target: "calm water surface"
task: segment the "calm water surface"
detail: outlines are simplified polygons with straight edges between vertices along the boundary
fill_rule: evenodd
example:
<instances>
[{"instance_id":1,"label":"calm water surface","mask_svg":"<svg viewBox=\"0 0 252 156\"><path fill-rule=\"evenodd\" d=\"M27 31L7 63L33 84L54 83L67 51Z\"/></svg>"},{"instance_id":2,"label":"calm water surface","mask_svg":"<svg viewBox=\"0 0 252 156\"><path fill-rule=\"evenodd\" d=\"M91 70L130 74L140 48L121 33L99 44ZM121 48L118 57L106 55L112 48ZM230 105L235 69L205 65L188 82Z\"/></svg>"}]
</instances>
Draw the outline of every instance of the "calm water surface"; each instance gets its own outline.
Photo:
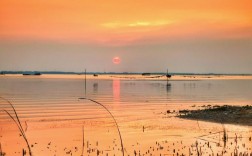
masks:
<instances>
[{"instance_id":1,"label":"calm water surface","mask_svg":"<svg viewBox=\"0 0 252 156\"><path fill-rule=\"evenodd\" d=\"M98 101L107 107L115 117L121 131L126 149L127 155L134 155L135 152L148 155L152 152L153 155L166 154L184 154L188 155L188 152L195 152L197 148L193 147L196 140L203 146L205 142L200 139L195 139L199 136L223 130L223 126L219 124L197 121L183 120L175 117L171 117L164 113L168 110L177 111L183 109L189 109L198 108L204 105L252 105L252 80L214 80L192 81L170 81L168 86L166 81L134 80L123 80L119 79L103 80L94 79L88 80L85 88L84 80L77 79L57 79L35 78L6 78L2 77L0 80L0 96L5 98L11 101L15 107L21 120L28 128L27 133L30 137L33 143L41 141L40 146L34 147L33 151L39 155L67 154L62 143L62 136L68 134L68 140L63 141L73 146L67 147L73 154L80 155L80 146L77 151L74 144L81 144L81 127L86 126L86 139L95 142L85 149L98 146L104 153L120 155L120 145L114 122L106 111L100 106L88 100L78 99L81 97L86 97ZM225 125L231 137L241 133L245 137L241 137L240 146L246 142L246 147L239 148L240 152L251 152L251 141L247 138L251 133L251 127L234 125ZM10 142L8 138L18 132L13 126L7 125L6 127L0 126L1 130L2 146L9 152L19 152L19 146L14 150L10 150ZM217 153L223 152L223 147L219 148L221 138L216 136L208 139ZM3 125L11 122L7 114L2 112L0 118ZM46 148L50 139L58 143L54 150ZM1 107L10 110L9 105L3 100L0 101ZM227 153L234 152L235 147L230 145ZM14 138L13 141L23 145L20 140ZM97 152L88 151L90 155L97 155ZM47 138L42 136L52 136ZM57 134L61 134L57 138ZM209 149L210 153L213 149Z\"/></svg>"}]
</instances>

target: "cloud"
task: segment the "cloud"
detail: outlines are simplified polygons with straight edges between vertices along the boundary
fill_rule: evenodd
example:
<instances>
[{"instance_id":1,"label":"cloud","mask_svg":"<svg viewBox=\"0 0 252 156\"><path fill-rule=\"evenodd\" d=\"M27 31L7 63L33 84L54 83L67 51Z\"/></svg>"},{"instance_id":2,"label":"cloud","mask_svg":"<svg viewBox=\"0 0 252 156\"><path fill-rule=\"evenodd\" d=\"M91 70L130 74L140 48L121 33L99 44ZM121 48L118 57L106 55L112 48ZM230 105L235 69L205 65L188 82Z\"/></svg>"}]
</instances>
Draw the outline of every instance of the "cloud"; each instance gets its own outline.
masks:
<instances>
[{"instance_id":1,"label":"cloud","mask_svg":"<svg viewBox=\"0 0 252 156\"><path fill-rule=\"evenodd\" d=\"M159 20L157 21L139 21L124 23L126 22L112 22L102 23L101 26L107 28L113 29L126 28L132 28L136 27L134 28L143 27L157 27L166 26L171 24L175 22L171 20Z\"/></svg>"}]
</instances>

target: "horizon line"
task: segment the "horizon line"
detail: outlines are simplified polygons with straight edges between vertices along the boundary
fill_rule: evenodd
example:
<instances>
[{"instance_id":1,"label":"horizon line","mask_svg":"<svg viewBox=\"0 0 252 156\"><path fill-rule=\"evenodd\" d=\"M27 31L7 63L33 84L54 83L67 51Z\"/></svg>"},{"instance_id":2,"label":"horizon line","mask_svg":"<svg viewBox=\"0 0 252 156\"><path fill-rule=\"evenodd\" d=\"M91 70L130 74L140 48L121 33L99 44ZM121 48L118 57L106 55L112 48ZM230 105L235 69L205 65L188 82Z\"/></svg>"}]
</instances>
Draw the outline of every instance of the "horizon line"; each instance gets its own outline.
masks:
<instances>
[{"instance_id":1,"label":"horizon line","mask_svg":"<svg viewBox=\"0 0 252 156\"><path fill-rule=\"evenodd\" d=\"M6 71L2 70L1 72L0 70L0 75L3 74L21 74L30 72L30 73L34 72L38 72L42 74L85 74L85 72L81 72L67 71L48 71L30 70L19 70L15 71L10 70ZM207 73L187 72L169 72L169 74L178 75L252 75L252 73L215 73L211 72ZM91 72L86 72L86 74L141 74L145 73L156 74L165 74L168 72L111 72L113 71L107 72L101 72L89 71Z\"/></svg>"}]
</instances>

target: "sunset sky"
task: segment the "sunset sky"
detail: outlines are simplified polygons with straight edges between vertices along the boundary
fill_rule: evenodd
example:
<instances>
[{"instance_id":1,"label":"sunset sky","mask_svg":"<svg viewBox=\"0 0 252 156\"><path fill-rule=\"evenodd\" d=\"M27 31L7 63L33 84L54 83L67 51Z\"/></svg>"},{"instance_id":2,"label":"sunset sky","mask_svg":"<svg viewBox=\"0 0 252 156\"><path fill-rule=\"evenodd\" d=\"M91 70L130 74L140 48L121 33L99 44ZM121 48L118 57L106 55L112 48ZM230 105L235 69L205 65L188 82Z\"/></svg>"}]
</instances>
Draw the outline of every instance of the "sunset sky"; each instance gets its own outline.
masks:
<instances>
[{"instance_id":1,"label":"sunset sky","mask_svg":"<svg viewBox=\"0 0 252 156\"><path fill-rule=\"evenodd\" d=\"M52 71L84 71L85 67L88 71L111 72L165 72L167 68L172 72L217 73L248 73L252 74L252 0L145 0L109 0L105 1L99 0L30 0L21 1L17 0L2 0L0 3L0 70L29 70ZM121 59L120 64L113 64L113 58L117 56Z\"/></svg>"}]
</instances>

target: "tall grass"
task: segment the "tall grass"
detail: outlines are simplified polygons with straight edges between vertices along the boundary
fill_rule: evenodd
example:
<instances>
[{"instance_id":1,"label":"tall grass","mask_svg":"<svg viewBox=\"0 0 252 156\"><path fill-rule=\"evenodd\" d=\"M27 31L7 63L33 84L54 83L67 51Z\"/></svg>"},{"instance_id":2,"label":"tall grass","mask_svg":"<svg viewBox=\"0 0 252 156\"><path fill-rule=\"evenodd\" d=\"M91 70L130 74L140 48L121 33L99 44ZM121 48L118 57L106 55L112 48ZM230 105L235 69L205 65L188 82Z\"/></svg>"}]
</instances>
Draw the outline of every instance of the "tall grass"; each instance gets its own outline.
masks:
<instances>
[{"instance_id":1,"label":"tall grass","mask_svg":"<svg viewBox=\"0 0 252 156\"><path fill-rule=\"evenodd\" d=\"M2 97L0 97L0 99L2 99L8 103L11 107L14 112L15 116L13 116L9 113L10 112L4 109L3 110L14 122L17 126L21 134L21 135L25 141L27 145L27 147L29 151L29 155L32 156L32 153L30 145L27 138L25 134L25 132L22 125L17 113L15 108L12 103L8 100ZM16 121L15 119L16 117Z\"/></svg>"}]
</instances>

